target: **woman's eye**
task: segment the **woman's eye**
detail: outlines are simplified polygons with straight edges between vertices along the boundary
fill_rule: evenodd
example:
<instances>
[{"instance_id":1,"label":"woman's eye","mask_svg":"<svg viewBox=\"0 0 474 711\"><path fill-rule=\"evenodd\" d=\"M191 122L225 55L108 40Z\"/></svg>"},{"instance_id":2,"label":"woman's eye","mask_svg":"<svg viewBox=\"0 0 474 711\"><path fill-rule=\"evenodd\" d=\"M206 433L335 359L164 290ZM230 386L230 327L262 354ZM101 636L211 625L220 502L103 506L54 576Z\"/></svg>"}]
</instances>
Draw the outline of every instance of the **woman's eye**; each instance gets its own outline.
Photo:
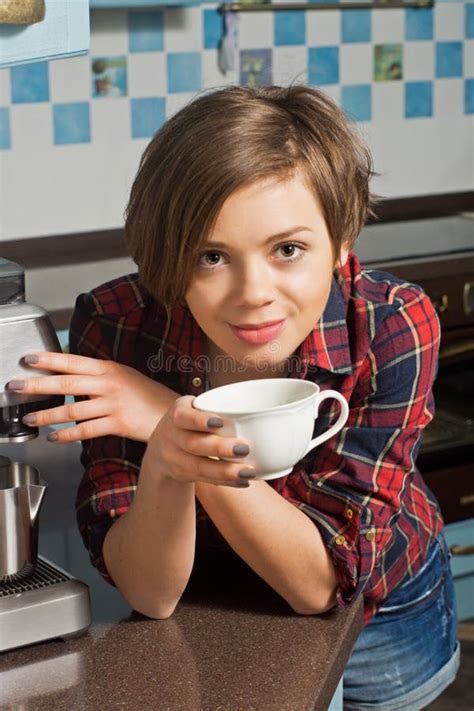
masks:
<instances>
[{"instance_id":1,"label":"woman's eye","mask_svg":"<svg viewBox=\"0 0 474 711\"><path fill-rule=\"evenodd\" d=\"M301 257L305 251L303 247L294 243L287 243L276 248L279 250L286 251L285 257L284 261L290 262L295 261ZM286 250L290 250L289 254ZM297 251L295 254L295 249Z\"/></svg>"},{"instance_id":2,"label":"woman's eye","mask_svg":"<svg viewBox=\"0 0 474 711\"><path fill-rule=\"evenodd\" d=\"M217 257L218 260L220 258L220 254L216 252L205 252L200 256L199 260L199 264L201 264L204 266L216 266L216 262L213 258ZM209 258L209 261L206 260Z\"/></svg>"}]
</instances>

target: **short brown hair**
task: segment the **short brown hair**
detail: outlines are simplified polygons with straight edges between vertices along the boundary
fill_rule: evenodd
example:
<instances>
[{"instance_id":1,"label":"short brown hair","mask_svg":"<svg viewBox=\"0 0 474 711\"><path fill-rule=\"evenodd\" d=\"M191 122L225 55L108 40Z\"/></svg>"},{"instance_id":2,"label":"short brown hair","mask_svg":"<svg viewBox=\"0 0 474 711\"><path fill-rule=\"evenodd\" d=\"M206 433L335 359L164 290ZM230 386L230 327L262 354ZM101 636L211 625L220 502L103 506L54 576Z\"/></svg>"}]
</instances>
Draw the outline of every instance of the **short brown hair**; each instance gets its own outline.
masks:
<instances>
[{"instance_id":1,"label":"short brown hair","mask_svg":"<svg viewBox=\"0 0 474 711\"><path fill-rule=\"evenodd\" d=\"M274 177L288 180L298 167L303 169L320 202L336 255L344 242L351 248L369 216L374 216L375 196L369 192L369 181L374 173L369 150L341 109L322 91L306 85L249 87L233 85L203 93L165 122L144 151L126 210L125 237L131 255L138 266L139 280L152 295L168 308L183 303L200 253L225 201L235 190L258 180Z\"/></svg>"}]
</instances>

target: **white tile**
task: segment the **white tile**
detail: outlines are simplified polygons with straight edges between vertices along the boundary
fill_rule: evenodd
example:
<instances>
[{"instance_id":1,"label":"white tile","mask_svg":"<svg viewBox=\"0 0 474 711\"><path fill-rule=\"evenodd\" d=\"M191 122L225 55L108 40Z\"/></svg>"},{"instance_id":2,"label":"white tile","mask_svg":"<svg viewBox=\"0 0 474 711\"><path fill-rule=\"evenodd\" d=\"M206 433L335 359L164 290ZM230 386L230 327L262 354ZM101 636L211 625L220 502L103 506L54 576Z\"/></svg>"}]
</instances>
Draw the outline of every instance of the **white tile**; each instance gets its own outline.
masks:
<instances>
[{"instance_id":1,"label":"white tile","mask_svg":"<svg viewBox=\"0 0 474 711\"><path fill-rule=\"evenodd\" d=\"M0 106L5 106L10 105L11 101L10 71L9 69L0 69Z\"/></svg>"},{"instance_id":2,"label":"white tile","mask_svg":"<svg viewBox=\"0 0 474 711\"><path fill-rule=\"evenodd\" d=\"M308 64L308 54L306 46L298 47L274 47L273 52L273 82L278 85L287 86L292 83L300 84L307 82Z\"/></svg>"},{"instance_id":3,"label":"white tile","mask_svg":"<svg viewBox=\"0 0 474 711\"><path fill-rule=\"evenodd\" d=\"M273 31L273 18L271 12L263 11L257 12L247 12L237 13L238 17L238 42L240 50L250 49L271 48L274 40Z\"/></svg>"},{"instance_id":4,"label":"white tile","mask_svg":"<svg viewBox=\"0 0 474 711\"><path fill-rule=\"evenodd\" d=\"M337 10L315 10L306 12L307 38L307 43L309 47L339 45L341 41L341 11Z\"/></svg>"},{"instance_id":5,"label":"white tile","mask_svg":"<svg viewBox=\"0 0 474 711\"><path fill-rule=\"evenodd\" d=\"M464 73L465 77L470 78L474 78L474 39L469 39L464 41Z\"/></svg>"},{"instance_id":6,"label":"white tile","mask_svg":"<svg viewBox=\"0 0 474 711\"><path fill-rule=\"evenodd\" d=\"M165 96L167 90L166 73L166 61L164 52L148 52L146 53L132 53L128 55L128 93L130 97L142 97Z\"/></svg>"},{"instance_id":7,"label":"white tile","mask_svg":"<svg viewBox=\"0 0 474 711\"><path fill-rule=\"evenodd\" d=\"M372 79L372 45L368 43L349 44L345 43L341 45L339 54L340 60L340 84L364 84L371 83Z\"/></svg>"},{"instance_id":8,"label":"white tile","mask_svg":"<svg viewBox=\"0 0 474 711\"><path fill-rule=\"evenodd\" d=\"M434 8L434 36L436 40L441 41L461 40L464 35L464 24L465 2L455 2L451 3L437 3Z\"/></svg>"},{"instance_id":9,"label":"white tile","mask_svg":"<svg viewBox=\"0 0 474 711\"><path fill-rule=\"evenodd\" d=\"M372 10L372 41L374 44L403 42L405 38L404 30L405 28L405 9L390 8L392 9L376 9Z\"/></svg>"},{"instance_id":10,"label":"white tile","mask_svg":"<svg viewBox=\"0 0 474 711\"><path fill-rule=\"evenodd\" d=\"M401 119L404 115L404 85L402 81L391 81L389 82L374 82L372 85L372 120L381 122Z\"/></svg>"},{"instance_id":11,"label":"white tile","mask_svg":"<svg viewBox=\"0 0 474 711\"><path fill-rule=\"evenodd\" d=\"M131 135L130 100L126 97L119 97L111 99L95 99L91 101L91 138L94 143L116 144L117 146L124 141L130 141Z\"/></svg>"},{"instance_id":12,"label":"white tile","mask_svg":"<svg viewBox=\"0 0 474 711\"><path fill-rule=\"evenodd\" d=\"M51 102L55 103L81 101L89 99L91 94L91 79L90 56L76 57L53 61L49 62L50 98Z\"/></svg>"},{"instance_id":13,"label":"white tile","mask_svg":"<svg viewBox=\"0 0 474 711\"><path fill-rule=\"evenodd\" d=\"M451 78L449 79L439 79L434 83L433 98L433 112L436 117L464 116L464 84L462 79Z\"/></svg>"},{"instance_id":14,"label":"white tile","mask_svg":"<svg viewBox=\"0 0 474 711\"><path fill-rule=\"evenodd\" d=\"M403 79L406 81L412 81L433 80L435 68L435 51L433 42L419 41L411 41L404 44L403 51Z\"/></svg>"},{"instance_id":15,"label":"white tile","mask_svg":"<svg viewBox=\"0 0 474 711\"><path fill-rule=\"evenodd\" d=\"M341 98L340 85L332 85L330 86L318 87L318 89L328 96L340 107Z\"/></svg>"},{"instance_id":16,"label":"white tile","mask_svg":"<svg viewBox=\"0 0 474 711\"><path fill-rule=\"evenodd\" d=\"M202 11L200 7L191 7L187 8L167 8L164 14L164 47L167 52L180 52L201 51L203 46Z\"/></svg>"},{"instance_id":17,"label":"white tile","mask_svg":"<svg viewBox=\"0 0 474 711\"><path fill-rule=\"evenodd\" d=\"M12 145L15 149L15 154L29 154L31 159L35 162L40 161L41 157L45 150L49 150L53 142L52 117L52 107L50 103L39 103L35 104L24 104L12 105L10 110L11 126L11 141ZM44 163L44 169L47 170L47 163Z\"/></svg>"},{"instance_id":18,"label":"white tile","mask_svg":"<svg viewBox=\"0 0 474 711\"><path fill-rule=\"evenodd\" d=\"M181 93L177 94L171 94L167 96L166 103L166 118L170 117L176 113L185 106L190 103L193 99L197 97L197 93Z\"/></svg>"},{"instance_id":19,"label":"white tile","mask_svg":"<svg viewBox=\"0 0 474 711\"><path fill-rule=\"evenodd\" d=\"M126 54L128 51L128 34L127 11L123 10L91 10L91 39L90 56L110 56Z\"/></svg>"},{"instance_id":20,"label":"white tile","mask_svg":"<svg viewBox=\"0 0 474 711\"><path fill-rule=\"evenodd\" d=\"M236 59L235 69L232 71L227 71L224 75L219 68L217 57L217 50L202 50L202 76L203 88L207 89L211 88L220 87L231 84L239 84L239 59L237 55Z\"/></svg>"}]
</instances>

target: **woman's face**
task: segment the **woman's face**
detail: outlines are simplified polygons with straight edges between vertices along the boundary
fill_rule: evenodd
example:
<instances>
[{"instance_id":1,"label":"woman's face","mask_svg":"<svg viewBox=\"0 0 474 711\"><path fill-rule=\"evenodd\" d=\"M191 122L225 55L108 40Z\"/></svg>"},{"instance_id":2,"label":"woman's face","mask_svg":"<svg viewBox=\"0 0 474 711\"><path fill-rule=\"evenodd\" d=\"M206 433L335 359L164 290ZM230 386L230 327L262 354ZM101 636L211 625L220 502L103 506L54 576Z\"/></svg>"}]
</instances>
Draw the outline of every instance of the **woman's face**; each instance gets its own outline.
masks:
<instances>
[{"instance_id":1,"label":"woman's face","mask_svg":"<svg viewBox=\"0 0 474 711\"><path fill-rule=\"evenodd\" d=\"M185 298L188 307L207 338L207 354L211 357L224 356L234 362L251 377L276 377L278 368L298 347L315 326L327 303L335 264L333 248L318 200L305 184L302 174L296 173L293 178L284 182L268 179L240 189L225 200L214 229L204 247ZM235 330L234 326L255 325L283 319L282 325L261 331ZM341 264L346 261L348 252L341 250Z\"/></svg>"}]
</instances>

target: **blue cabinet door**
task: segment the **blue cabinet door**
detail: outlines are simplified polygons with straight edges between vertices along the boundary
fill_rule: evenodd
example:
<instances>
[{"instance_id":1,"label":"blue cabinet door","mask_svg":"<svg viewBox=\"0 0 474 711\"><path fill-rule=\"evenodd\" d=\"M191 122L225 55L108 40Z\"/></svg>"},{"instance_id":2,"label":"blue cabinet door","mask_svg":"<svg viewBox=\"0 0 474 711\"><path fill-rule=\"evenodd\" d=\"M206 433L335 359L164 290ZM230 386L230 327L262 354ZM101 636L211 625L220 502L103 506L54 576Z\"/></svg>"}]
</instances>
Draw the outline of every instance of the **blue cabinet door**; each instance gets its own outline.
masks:
<instances>
[{"instance_id":1,"label":"blue cabinet door","mask_svg":"<svg viewBox=\"0 0 474 711\"><path fill-rule=\"evenodd\" d=\"M445 526L444 531L449 548L452 550L451 564L456 594L457 604L457 608L459 620L465 620L474 617L474 553L468 553L462 554L462 551L471 550L474 545L474 519L469 519L453 523Z\"/></svg>"},{"instance_id":2,"label":"blue cabinet door","mask_svg":"<svg viewBox=\"0 0 474 711\"><path fill-rule=\"evenodd\" d=\"M44 21L30 25L8 24L0 24L0 68L18 65L36 61L62 58L87 53L90 43L89 10L89 0L45 0L46 9Z\"/></svg>"},{"instance_id":3,"label":"blue cabinet door","mask_svg":"<svg viewBox=\"0 0 474 711\"><path fill-rule=\"evenodd\" d=\"M122 8L145 7L184 6L192 6L201 4L201 0L90 0L90 7L94 9L101 8Z\"/></svg>"}]
</instances>

